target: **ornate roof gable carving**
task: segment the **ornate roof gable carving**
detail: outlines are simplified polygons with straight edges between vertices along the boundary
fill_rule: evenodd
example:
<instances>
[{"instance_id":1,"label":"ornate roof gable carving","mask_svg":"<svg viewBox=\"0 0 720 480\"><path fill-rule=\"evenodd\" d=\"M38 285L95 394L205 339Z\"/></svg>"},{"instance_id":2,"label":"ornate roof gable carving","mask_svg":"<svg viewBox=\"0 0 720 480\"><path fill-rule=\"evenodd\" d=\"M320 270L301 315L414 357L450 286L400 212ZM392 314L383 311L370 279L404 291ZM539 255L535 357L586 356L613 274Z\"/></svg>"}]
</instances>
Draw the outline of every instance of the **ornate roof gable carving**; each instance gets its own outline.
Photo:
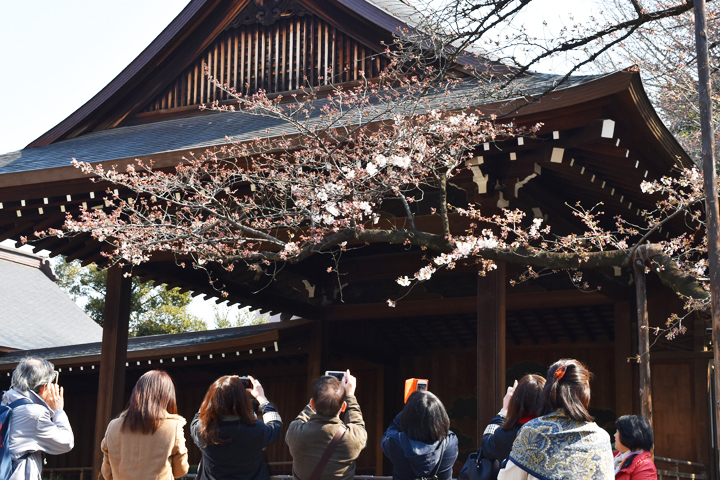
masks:
<instances>
[{"instance_id":1,"label":"ornate roof gable carving","mask_svg":"<svg viewBox=\"0 0 720 480\"><path fill-rule=\"evenodd\" d=\"M309 15L310 12L297 3L291 0L252 0L235 18L228 26L226 30L240 27L244 25L250 25L258 23L264 26L269 26L273 24L280 18Z\"/></svg>"}]
</instances>

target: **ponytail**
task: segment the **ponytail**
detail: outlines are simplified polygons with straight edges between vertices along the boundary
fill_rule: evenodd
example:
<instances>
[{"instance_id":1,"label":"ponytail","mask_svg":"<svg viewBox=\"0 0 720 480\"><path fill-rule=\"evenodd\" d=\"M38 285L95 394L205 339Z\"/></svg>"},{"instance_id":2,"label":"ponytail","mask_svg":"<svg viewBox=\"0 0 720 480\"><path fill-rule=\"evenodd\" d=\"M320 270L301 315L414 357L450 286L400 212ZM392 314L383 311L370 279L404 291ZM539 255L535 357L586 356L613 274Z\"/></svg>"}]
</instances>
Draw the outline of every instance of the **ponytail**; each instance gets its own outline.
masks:
<instances>
[{"instance_id":1,"label":"ponytail","mask_svg":"<svg viewBox=\"0 0 720 480\"><path fill-rule=\"evenodd\" d=\"M566 415L577 421L594 421L588 412L590 400L590 389L589 382L592 375L584 365L576 360L570 359L561 359L551 366L547 373L547 379L543 393L545 404L542 414L547 414L559 409L563 410Z\"/></svg>"}]
</instances>

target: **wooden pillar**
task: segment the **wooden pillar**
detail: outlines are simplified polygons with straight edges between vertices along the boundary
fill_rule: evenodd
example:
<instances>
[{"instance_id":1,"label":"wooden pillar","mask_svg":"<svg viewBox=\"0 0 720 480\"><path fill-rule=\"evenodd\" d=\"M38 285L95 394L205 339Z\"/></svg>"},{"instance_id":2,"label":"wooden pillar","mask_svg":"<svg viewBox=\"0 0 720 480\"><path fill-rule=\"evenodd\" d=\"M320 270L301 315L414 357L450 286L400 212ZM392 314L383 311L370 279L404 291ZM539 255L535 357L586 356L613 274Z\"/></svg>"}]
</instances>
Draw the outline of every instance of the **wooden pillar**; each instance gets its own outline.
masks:
<instances>
[{"instance_id":1,"label":"wooden pillar","mask_svg":"<svg viewBox=\"0 0 720 480\"><path fill-rule=\"evenodd\" d=\"M633 260L635 284L636 286L636 304L638 324L638 352L640 363L640 382L641 414L647 418L651 426L653 425L652 410L652 398L649 343L649 325L647 307L645 268L644 260L637 258Z\"/></svg>"},{"instance_id":2,"label":"wooden pillar","mask_svg":"<svg viewBox=\"0 0 720 480\"><path fill-rule=\"evenodd\" d=\"M110 420L119 414L124 407L125 369L127 350L131 295L131 278L124 277L123 269L117 265L108 269L103 330L103 335L99 375L99 383L95 430L95 437L93 457L93 479L98 478L102 461L101 443Z\"/></svg>"},{"instance_id":3,"label":"wooden pillar","mask_svg":"<svg viewBox=\"0 0 720 480\"><path fill-rule=\"evenodd\" d=\"M323 361L323 335L322 320L315 320L313 324L312 337L310 343L307 366L308 370L307 377L308 399L312 398L313 392L313 388L315 381L321 374L321 369Z\"/></svg>"},{"instance_id":4,"label":"wooden pillar","mask_svg":"<svg viewBox=\"0 0 720 480\"><path fill-rule=\"evenodd\" d=\"M489 422L500 409L505 389L505 339L506 335L505 276L505 263L498 261L496 270L489 272L485 277L478 276L477 321L477 424L478 442L482 437L482 433Z\"/></svg>"},{"instance_id":5,"label":"wooden pillar","mask_svg":"<svg viewBox=\"0 0 720 480\"><path fill-rule=\"evenodd\" d=\"M626 302L616 302L614 305L614 326L615 336L614 340L615 348L615 371L616 413L618 417L624 415L633 414L633 381L632 366L634 362L632 351L632 337L631 306Z\"/></svg>"},{"instance_id":6,"label":"wooden pillar","mask_svg":"<svg viewBox=\"0 0 720 480\"><path fill-rule=\"evenodd\" d=\"M386 426L384 416L385 403L384 398L384 389L385 383L384 372L385 368L383 364L377 367L375 416L376 428L376 449L375 453L376 457L376 461L375 476L382 476L383 472L384 454L382 450L381 442Z\"/></svg>"}]
</instances>

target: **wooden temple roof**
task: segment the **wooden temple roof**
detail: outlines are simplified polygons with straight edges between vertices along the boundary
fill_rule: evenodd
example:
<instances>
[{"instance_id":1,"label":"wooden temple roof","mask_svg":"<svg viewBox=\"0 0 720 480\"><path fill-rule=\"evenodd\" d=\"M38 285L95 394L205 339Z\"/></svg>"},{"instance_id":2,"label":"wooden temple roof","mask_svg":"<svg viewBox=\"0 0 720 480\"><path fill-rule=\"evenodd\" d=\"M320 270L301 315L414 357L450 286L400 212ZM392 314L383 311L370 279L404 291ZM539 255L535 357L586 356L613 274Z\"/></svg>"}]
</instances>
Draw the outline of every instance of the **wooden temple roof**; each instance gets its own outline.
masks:
<instances>
[{"instance_id":1,"label":"wooden temple roof","mask_svg":"<svg viewBox=\"0 0 720 480\"><path fill-rule=\"evenodd\" d=\"M136 158L155 158L175 153L174 162L179 162L180 156L189 152L201 153L206 149L226 145L228 136L237 142L246 142L258 137L272 138L296 133L295 128L278 119L253 114L242 111L235 111L188 117L130 126L125 126L92 132L70 139L0 155L0 175L68 167L72 159L91 163L108 162L112 164ZM478 88L477 80L467 79L449 97L442 92L430 97L427 108L436 108L446 103L472 107L488 106L491 110L484 113L494 113L493 99L478 97L474 94ZM560 75L537 74L522 80L522 90L529 95L545 89L561 79ZM567 89L592 82L604 76L575 76L554 94L561 95ZM314 110L310 115L316 121L328 99L320 98L313 103ZM79 171L77 177L84 177Z\"/></svg>"},{"instance_id":2,"label":"wooden temple roof","mask_svg":"<svg viewBox=\"0 0 720 480\"><path fill-rule=\"evenodd\" d=\"M376 71L385 61L380 53L397 28L413 27L418 21L412 6L400 0L273 0L277 17L271 22L252 0L193 0L147 49L88 103L21 151L0 155L0 239L33 238L34 232L61 226L67 213L77 213L81 207L104 208L105 185L91 183L83 173L70 165L71 159L122 167L138 158L152 161L157 168L173 168L185 155L225 144L227 135L238 141L293 132L279 121L242 112L200 113L198 103L227 99L210 87L198 67L204 62L218 78L249 93L260 88L279 94L296 88L302 74L321 88L329 67L350 63L339 81L354 82L360 70ZM637 220L642 209L653 207L653 200L639 191L640 182L671 174L676 165L692 163L651 107L637 72L621 71L606 75L571 77L565 85L534 102L526 97L542 91L561 77L535 73L521 79L521 96L505 101L477 94L477 80L467 78L452 95L455 106L474 106L522 125L544 123L536 139L515 139L479 146L472 166L453 179L458 195L485 208L518 208L547 220L559 234L582 229L566 205L580 201L589 208L602 200L609 217L618 213ZM281 270L270 285L256 279L254 272L214 272L227 287L229 301L279 313L320 319L340 302L381 303L396 291L395 278L421 265L420 252L405 252L403 246L377 245L343 257L349 286L342 296L336 292L337 280L327 274L327 259L315 258ZM133 269L135 276L211 296L219 295L201 274L181 267L173 256L154 255L152 261ZM33 243L35 248L87 263L103 264L102 246L87 235L71 238L47 238ZM476 272L470 266L427 286L439 299L475 295L463 284L475 285ZM416 223L430 232L439 229L439 221L421 201ZM467 228L460 218L451 219L457 232ZM382 266L380 274L367 266L369 260ZM388 211L388 215L401 221L402 213ZM322 286L314 295L306 285Z\"/></svg>"}]
</instances>

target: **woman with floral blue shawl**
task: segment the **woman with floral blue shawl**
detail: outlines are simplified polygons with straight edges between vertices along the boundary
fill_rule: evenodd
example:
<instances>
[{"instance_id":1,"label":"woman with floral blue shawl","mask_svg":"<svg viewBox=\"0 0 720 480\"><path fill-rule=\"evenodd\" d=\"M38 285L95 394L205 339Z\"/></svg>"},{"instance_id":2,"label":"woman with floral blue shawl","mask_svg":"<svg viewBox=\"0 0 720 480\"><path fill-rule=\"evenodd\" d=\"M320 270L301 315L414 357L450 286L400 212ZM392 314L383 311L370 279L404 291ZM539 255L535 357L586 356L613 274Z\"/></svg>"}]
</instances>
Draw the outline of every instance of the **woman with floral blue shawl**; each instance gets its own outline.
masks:
<instances>
[{"instance_id":1,"label":"woman with floral blue shawl","mask_svg":"<svg viewBox=\"0 0 720 480\"><path fill-rule=\"evenodd\" d=\"M609 434L594 423L587 410L590 402L590 392L589 381L592 374L580 362L570 359L561 359L549 368L543 393L544 403L543 416L529 422L519 431L506 465L499 473L498 480L573 480L577 479L604 480L614 480L613 457Z\"/></svg>"}]
</instances>

